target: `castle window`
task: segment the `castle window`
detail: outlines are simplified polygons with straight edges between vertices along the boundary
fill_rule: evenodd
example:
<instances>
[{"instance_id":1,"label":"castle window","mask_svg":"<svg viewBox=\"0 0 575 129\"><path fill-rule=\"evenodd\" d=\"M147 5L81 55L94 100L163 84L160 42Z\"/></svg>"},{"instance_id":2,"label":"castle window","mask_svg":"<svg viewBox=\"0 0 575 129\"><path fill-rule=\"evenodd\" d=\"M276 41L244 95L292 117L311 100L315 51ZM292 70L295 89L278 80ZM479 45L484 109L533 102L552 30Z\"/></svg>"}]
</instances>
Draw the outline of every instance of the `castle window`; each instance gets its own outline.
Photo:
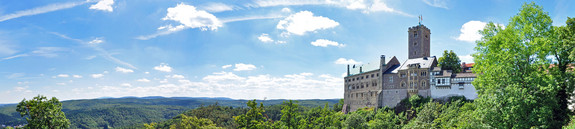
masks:
<instances>
[{"instance_id":1,"label":"castle window","mask_svg":"<svg viewBox=\"0 0 575 129\"><path fill-rule=\"evenodd\" d=\"M421 84L421 87L424 88L426 87L426 82L424 80Z\"/></svg>"},{"instance_id":2,"label":"castle window","mask_svg":"<svg viewBox=\"0 0 575 129\"><path fill-rule=\"evenodd\" d=\"M361 78L362 79L364 79L363 75Z\"/></svg>"},{"instance_id":3,"label":"castle window","mask_svg":"<svg viewBox=\"0 0 575 129\"><path fill-rule=\"evenodd\" d=\"M369 77L369 75L366 75L366 79L370 78Z\"/></svg>"},{"instance_id":4,"label":"castle window","mask_svg":"<svg viewBox=\"0 0 575 129\"><path fill-rule=\"evenodd\" d=\"M371 76L373 79L374 75L374 74L372 74Z\"/></svg>"},{"instance_id":5,"label":"castle window","mask_svg":"<svg viewBox=\"0 0 575 129\"><path fill-rule=\"evenodd\" d=\"M405 74L401 74L401 77L406 77L406 75Z\"/></svg>"},{"instance_id":6,"label":"castle window","mask_svg":"<svg viewBox=\"0 0 575 129\"><path fill-rule=\"evenodd\" d=\"M421 72L421 76L426 76L427 73L425 72Z\"/></svg>"},{"instance_id":7,"label":"castle window","mask_svg":"<svg viewBox=\"0 0 575 129\"><path fill-rule=\"evenodd\" d=\"M417 53L417 51L414 51L414 55L418 54Z\"/></svg>"},{"instance_id":8,"label":"castle window","mask_svg":"<svg viewBox=\"0 0 575 129\"><path fill-rule=\"evenodd\" d=\"M376 76L379 77L379 73L377 73Z\"/></svg>"},{"instance_id":9,"label":"castle window","mask_svg":"<svg viewBox=\"0 0 575 129\"><path fill-rule=\"evenodd\" d=\"M417 42L414 42L414 46L417 45Z\"/></svg>"},{"instance_id":10,"label":"castle window","mask_svg":"<svg viewBox=\"0 0 575 129\"><path fill-rule=\"evenodd\" d=\"M401 85L402 88L405 87L406 83L404 82L402 82Z\"/></svg>"},{"instance_id":11,"label":"castle window","mask_svg":"<svg viewBox=\"0 0 575 129\"><path fill-rule=\"evenodd\" d=\"M417 35L417 31L414 31L414 35L412 36L417 37L418 33Z\"/></svg>"}]
</instances>

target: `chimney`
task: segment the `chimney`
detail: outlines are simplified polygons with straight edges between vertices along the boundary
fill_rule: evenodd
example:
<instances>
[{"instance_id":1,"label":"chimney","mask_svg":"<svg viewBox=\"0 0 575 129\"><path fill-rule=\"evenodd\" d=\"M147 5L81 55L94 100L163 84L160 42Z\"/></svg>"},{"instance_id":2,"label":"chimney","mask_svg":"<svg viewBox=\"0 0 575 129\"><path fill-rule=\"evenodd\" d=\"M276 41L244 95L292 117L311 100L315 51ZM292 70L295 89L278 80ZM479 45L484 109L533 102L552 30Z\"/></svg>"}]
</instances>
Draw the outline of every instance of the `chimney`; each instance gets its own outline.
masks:
<instances>
[{"instance_id":1,"label":"chimney","mask_svg":"<svg viewBox=\"0 0 575 129\"><path fill-rule=\"evenodd\" d=\"M380 62L380 69L383 69L383 66L387 65L386 64L385 55L381 55L380 59L381 57Z\"/></svg>"},{"instance_id":2,"label":"chimney","mask_svg":"<svg viewBox=\"0 0 575 129\"><path fill-rule=\"evenodd\" d=\"M360 66L359 73L360 73L364 72L362 70L362 66Z\"/></svg>"},{"instance_id":3,"label":"chimney","mask_svg":"<svg viewBox=\"0 0 575 129\"><path fill-rule=\"evenodd\" d=\"M348 63L347 68L347 76L351 75L350 74L350 65Z\"/></svg>"}]
</instances>

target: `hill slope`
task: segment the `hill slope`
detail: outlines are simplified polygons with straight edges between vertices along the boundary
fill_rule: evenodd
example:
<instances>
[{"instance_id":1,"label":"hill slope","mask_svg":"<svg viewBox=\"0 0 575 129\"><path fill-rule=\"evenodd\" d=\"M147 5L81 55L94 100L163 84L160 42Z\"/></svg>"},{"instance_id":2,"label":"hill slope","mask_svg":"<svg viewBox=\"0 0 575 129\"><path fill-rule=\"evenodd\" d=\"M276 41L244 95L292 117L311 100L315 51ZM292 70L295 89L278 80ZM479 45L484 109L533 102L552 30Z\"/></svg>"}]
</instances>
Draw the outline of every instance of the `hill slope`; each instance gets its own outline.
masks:
<instances>
[{"instance_id":1,"label":"hill slope","mask_svg":"<svg viewBox=\"0 0 575 129\"><path fill-rule=\"evenodd\" d=\"M188 110L197 108L203 105L205 106L217 103L222 106L241 107L246 107L247 100L237 100L226 98L203 98L181 97L166 98L164 97L153 96L151 97L133 97L113 98L95 99L77 100L63 101L63 110L71 123L71 128L106 128L131 127L135 125L139 125L145 123L158 122L170 119ZM17 125L24 124L27 122L16 111L16 104L8 104L0 107L0 124L7 125ZM300 100L299 105L304 106L313 107L322 106L326 103L332 105L340 100L338 99L329 99L325 100ZM265 100L264 105L272 105L281 104L284 100Z\"/></svg>"}]
</instances>

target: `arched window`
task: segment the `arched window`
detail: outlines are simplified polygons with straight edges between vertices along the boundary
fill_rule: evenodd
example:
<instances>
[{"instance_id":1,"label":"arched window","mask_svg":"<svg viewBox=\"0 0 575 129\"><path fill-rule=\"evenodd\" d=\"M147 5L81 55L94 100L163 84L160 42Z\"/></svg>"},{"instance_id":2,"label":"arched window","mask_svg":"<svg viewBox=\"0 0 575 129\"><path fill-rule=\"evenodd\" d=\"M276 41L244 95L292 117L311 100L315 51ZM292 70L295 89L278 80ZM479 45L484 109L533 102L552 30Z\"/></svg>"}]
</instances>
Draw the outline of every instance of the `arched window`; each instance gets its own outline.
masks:
<instances>
[{"instance_id":1,"label":"arched window","mask_svg":"<svg viewBox=\"0 0 575 129\"><path fill-rule=\"evenodd\" d=\"M406 83L404 82L401 83L401 88L405 87L406 85Z\"/></svg>"}]
</instances>

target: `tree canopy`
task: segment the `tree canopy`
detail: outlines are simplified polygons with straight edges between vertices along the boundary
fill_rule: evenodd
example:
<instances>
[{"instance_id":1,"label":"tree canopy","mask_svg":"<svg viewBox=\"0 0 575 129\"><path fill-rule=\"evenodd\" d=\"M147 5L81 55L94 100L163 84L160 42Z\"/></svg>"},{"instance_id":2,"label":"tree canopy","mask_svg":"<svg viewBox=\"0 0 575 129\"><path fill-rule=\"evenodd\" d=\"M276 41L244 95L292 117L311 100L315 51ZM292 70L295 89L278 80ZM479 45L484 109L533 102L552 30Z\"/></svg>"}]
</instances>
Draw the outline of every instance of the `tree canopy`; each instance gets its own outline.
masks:
<instances>
[{"instance_id":1,"label":"tree canopy","mask_svg":"<svg viewBox=\"0 0 575 129\"><path fill-rule=\"evenodd\" d=\"M62 105L57 98L53 97L49 100L44 96L40 95L30 100L23 99L17 106L17 110L22 117L26 117L27 122L26 128L38 129L42 128L43 129L49 128L50 129L58 129L69 128L70 123L68 119L67 120L63 111L62 113Z\"/></svg>"},{"instance_id":2,"label":"tree canopy","mask_svg":"<svg viewBox=\"0 0 575 129\"><path fill-rule=\"evenodd\" d=\"M438 59L438 66L441 67L442 70L451 70L456 73L459 72L461 72L461 65L460 63L461 61L457 55L451 49L449 52L446 50L444 50L443 56Z\"/></svg>"}]
</instances>

